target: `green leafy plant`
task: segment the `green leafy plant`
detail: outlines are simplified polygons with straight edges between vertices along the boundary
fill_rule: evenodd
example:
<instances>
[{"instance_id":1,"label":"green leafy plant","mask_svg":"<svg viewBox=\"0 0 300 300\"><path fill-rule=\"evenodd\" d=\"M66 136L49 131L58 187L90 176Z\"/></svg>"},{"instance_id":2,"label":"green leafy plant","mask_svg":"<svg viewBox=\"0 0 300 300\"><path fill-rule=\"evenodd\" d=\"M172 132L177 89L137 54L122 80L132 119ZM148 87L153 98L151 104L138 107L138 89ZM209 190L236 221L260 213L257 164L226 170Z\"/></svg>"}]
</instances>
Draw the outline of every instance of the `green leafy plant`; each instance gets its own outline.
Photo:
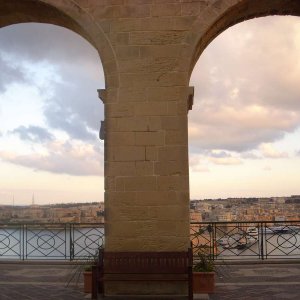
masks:
<instances>
[{"instance_id":1,"label":"green leafy plant","mask_svg":"<svg viewBox=\"0 0 300 300\"><path fill-rule=\"evenodd\" d=\"M202 252L198 252L197 256L199 256L194 260L196 261L193 267L193 271L196 272L213 272L215 269L214 261L211 259L209 254L206 254Z\"/></svg>"},{"instance_id":2,"label":"green leafy plant","mask_svg":"<svg viewBox=\"0 0 300 300\"><path fill-rule=\"evenodd\" d=\"M92 265L85 265L84 268L84 272L91 272L92 270Z\"/></svg>"},{"instance_id":3,"label":"green leafy plant","mask_svg":"<svg viewBox=\"0 0 300 300\"><path fill-rule=\"evenodd\" d=\"M99 249L96 250L94 254L91 254L87 256L84 262L83 269L86 272L92 271L92 266L95 266L96 265L98 261Z\"/></svg>"}]
</instances>

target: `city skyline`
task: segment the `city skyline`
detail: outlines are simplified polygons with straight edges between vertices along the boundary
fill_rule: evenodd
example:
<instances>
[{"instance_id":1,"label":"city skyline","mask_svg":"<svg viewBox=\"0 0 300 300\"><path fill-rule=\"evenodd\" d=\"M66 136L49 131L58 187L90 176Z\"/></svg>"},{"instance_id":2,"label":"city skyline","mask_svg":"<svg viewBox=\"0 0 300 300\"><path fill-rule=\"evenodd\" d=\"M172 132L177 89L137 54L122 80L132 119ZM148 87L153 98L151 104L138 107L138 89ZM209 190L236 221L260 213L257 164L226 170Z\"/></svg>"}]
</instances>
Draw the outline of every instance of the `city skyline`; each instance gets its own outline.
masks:
<instances>
[{"instance_id":1,"label":"city skyline","mask_svg":"<svg viewBox=\"0 0 300 300\"><path fill-rule=\"evenodd\" d=\"M300 72L300 60L298 56L300 45L300 22L297 17L269 17L255 19L233 26L217 37L202 54L193 72L190 85L195 87L194 108L189 113L190 199L260 196L286 196L299 193L298 171L300 163L300 148L297 142L300 137L300 92L297 85ZM0 29L0 89L0 204L11 204L14 196L16 204L30 204L33 191L37 203L103 201L103 143L98 137L100 122L103 118L103 106L97 95L97 89L105 87L103 72L99 55L89 43L73 32L56 26L39 24L21 24Z\"/></svg>"}]
</instances>

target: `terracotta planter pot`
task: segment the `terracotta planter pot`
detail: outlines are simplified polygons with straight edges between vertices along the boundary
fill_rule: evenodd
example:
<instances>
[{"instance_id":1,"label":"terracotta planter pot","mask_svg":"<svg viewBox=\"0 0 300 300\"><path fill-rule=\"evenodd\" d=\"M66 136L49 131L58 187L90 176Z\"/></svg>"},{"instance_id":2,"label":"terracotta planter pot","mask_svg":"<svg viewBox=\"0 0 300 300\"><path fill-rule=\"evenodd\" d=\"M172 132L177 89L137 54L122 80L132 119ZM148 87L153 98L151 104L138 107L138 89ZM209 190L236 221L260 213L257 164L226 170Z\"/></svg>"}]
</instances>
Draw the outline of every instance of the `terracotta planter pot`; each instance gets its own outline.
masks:
<instances>
[{"instance_id":1,"label":"terracotta planter pot","mask_svg":"<svg viewBox=\"0 0 300 300\"><path fill-rule=\"evenodd\" d=\"M215 272L193 272L193 292L197 294L206 293L213 293L215 289Z\"/></svg>"},{"instance_id":2,"label":"terracotta planter pot","mask_svg":"<svg viewBox=\"0 0 300 300\"><path fill-rule=\"evenodd\" d=\"M91 293L92 291L92 272L88 271L86 271L83 273L84 277L84 292L87 293Z\"/></svg>"}]
</instances>

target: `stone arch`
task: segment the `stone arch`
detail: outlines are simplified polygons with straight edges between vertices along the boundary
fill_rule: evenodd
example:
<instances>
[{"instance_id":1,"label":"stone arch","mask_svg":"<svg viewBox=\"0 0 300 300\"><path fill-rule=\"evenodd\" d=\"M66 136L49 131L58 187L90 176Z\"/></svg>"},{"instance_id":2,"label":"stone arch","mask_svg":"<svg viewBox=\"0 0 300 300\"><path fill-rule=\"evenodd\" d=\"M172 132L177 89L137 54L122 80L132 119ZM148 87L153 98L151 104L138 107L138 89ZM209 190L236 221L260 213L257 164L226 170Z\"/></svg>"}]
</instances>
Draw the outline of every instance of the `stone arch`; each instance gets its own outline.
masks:
<instances>
[{"instance_id":1,"label":"stone arch","mask_svg":"<svg viewBox=\"0 0 300 300\"><path fill-rule=\"evenodd\" d=\"M114 51L101 26L91 16L88 11L71 0L58 1L54 0L13 0L9 1L5 0L0 0L0 28L3 27L20 23L27 23L31 22L42 23L46 23L59 26L64 27L80 35L93 45L99 53L103 67L106 87L114 87L118 85L117 66Z\"/></svg>"},{"instance_id":2,"label":"stone arch","mask_svg":"<svg viewBox=\"0 0 300 300\"><path fill-rule=\"evenodd\" d=\"M275 15L287 15L300 16L300 2L297 0L236 0L228 1L219 0L215 1L205 9L195 22L190 32L187 37L186 41L190 46L190 51L189 55L190 59L190 64L189 75L191 76L193 69L201 54L214 38L230 27L239 23L254 18Z\"/></svg>"}]
</instances>

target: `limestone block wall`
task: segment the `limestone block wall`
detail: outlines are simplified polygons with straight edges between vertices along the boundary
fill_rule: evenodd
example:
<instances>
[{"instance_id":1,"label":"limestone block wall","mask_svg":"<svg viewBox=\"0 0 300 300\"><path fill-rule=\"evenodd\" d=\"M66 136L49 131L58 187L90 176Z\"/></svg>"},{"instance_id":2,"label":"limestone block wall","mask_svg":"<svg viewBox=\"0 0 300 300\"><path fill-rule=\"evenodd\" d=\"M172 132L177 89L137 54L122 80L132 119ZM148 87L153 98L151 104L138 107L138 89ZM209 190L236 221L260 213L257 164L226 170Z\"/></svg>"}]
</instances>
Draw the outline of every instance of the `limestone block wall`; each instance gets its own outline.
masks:
<instances>
[{"instance_id":1,"label":"limestone block wall","mask_svg":"<svg viewBox=\"0 0 300 300\"><path fill-rule=\"evenodd\" d=\"M117 66L118 80L108 83L107 91L102 93L106 109L106 150L105 165L106 247L110 250L185 250L189 245L189 201L187 117L189 92L189 78L193 67L203 50L215 36L233 24L254 16L271 14L270 12L282 13L287 1L273 1L203 0L133 0L97 1L89 1L91 11L96 20L100 20L113 50ZM297 1L288 1L294 5Z\"/></svg>"},{"instance_id":2,"label":"limestone block wall","mask_svg":"<svg viewBox=\"0 0 300 300\"><path fill-rule=\"evenodd\" d=\"M100 5L95 10L110 24L108 35L116 56L119 78L118 87L107 89L102 98L106 108L106 138L105 177L106 233L106 249L157 251L166 250L186 250L189 245L189 196L188 173L187 102L189 92L188 83L188 65L182 54L186 29L180 30L181 17L181 3L164 3L160 1L121 1L105 8Z\"/></svg>"},{"instance_id":3,"label":"limestone block wall","mask_svg":"<svg viewBox=\"0 0 300 300\"><path fill-rule=\"evenodd\" d=\"M189 197L187 115L190 95L189 80L193 67L202 52L213 38L230 26L247 19L273 14L290 14L299 15L300 5L299 0L9 0L0 0L0 27L21 22L43 22L63 26L76 32L88 40L99 52L105 70L106 89L99 92L105 106L106 137L105 142L105 195L106 217L106 249L111 251L122 250L143 250L147 251L174 250L183 250L189 247Z\"/></svg>"}]
</instances>

